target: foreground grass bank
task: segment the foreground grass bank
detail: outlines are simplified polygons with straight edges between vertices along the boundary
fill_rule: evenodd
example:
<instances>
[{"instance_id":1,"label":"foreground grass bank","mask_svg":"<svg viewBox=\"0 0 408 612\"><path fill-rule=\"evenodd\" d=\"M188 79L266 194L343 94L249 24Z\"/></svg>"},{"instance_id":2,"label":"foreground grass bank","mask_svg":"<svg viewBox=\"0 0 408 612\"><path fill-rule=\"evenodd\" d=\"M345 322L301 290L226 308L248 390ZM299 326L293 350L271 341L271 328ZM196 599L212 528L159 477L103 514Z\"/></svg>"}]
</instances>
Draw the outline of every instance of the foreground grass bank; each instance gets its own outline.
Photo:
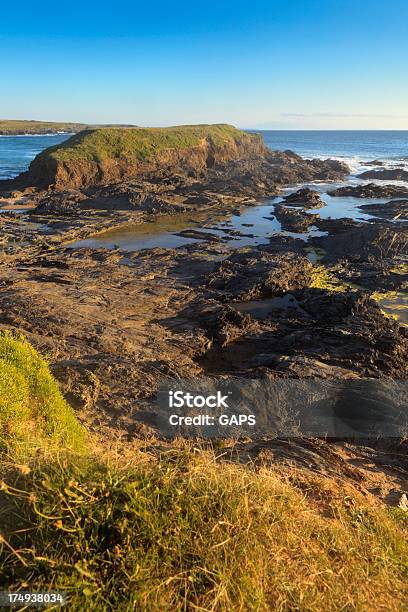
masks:
<instances>
[{"instance_id":1,"label":"foreground grass bank","mask_svg":"<svg viewBox=\"0 0 408 612\"><path fill-rule=\"evenodd\" d=\"M0 589L59 590L68 593L70 610L278 610L283 611L406 610L408 553L406 513L374 505L361 494L330 479L287 468L283 473L263 465L252 467L222 462L212 453L182 443L157 457L141 452L139 460L125 466L103 454L74 453L61 444L58 450L51 444L49 452L32 454L30 445L24 447L27 453L23 463L20 446L19 462L11 460L10 448L0 456ZM40 422L44 443L53 439L52 422L59 432L57 413L37 408L51 405L46 398L64 402L44 362L26 342L3 335L1 359L23 384L25 403L7 400L7 388L14 389L10 375L0 397L2 423L10 421L9 405L32 410L31 418ZM62 429L71 431L73 413Z\"/></svg>"},{"instance_id":2,"label":"foreground grass bank","mask_svg":"<svg viewBox=\"0 0 408 612\"><path fill-rule=\"evenodd\" d=\"M127 469L110 466L105 462L82 458L32 466L30 473L9 475L2 484L3 508L7 507L7 515L0 513L0 528L3 540L0 571L2 588L55 589L68 592L71 610L184 610L188 609L215 610L404 610L406 602L408 551L405 540L407 527L403 513L370 506L363 498L346 495L337 484L326 480L308 480L293 472L283 476L264 468L258 471L235 465L218 465L211 453L174 450L157 462Z\"/></svg>"}]
</instances>

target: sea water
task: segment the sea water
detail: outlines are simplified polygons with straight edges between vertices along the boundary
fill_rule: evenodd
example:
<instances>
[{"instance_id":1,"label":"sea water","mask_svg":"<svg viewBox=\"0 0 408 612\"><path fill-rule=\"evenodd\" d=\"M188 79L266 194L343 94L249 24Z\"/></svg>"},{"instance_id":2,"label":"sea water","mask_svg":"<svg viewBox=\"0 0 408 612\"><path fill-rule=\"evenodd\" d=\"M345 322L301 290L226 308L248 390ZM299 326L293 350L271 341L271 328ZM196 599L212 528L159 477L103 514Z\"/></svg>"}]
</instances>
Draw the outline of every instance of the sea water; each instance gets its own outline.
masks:
<instances>
[{"instance_id":1,"label":"sea water","mask_svg":"<svg viewBox=\"0 0 408 612\"><path fill-rule=\"evenodd\" d=\"M52 134L48 135L32 135L10 136L0 136L0 180L13 178L22 172L26 171L30 163L38 153L51 146L59 144L69 138L70 134Z\"/></svg>"},{"instance_id":2,"label":"sea water","mask_svg":"<svg viewBox=\"0 0 408 612\"><path fill-rule=\"evenodd\" d=\"M259 131L268 146L273 149L282 150L290 149L306 158L335 158L340 159L354 166L361 165L368 161L379 160L392 164L404 165L408 164L408 131L369 130L353 131L355 130L345 131L324 130L316 131L309 130L301 131Z\"/></svg>"}]
</instances>

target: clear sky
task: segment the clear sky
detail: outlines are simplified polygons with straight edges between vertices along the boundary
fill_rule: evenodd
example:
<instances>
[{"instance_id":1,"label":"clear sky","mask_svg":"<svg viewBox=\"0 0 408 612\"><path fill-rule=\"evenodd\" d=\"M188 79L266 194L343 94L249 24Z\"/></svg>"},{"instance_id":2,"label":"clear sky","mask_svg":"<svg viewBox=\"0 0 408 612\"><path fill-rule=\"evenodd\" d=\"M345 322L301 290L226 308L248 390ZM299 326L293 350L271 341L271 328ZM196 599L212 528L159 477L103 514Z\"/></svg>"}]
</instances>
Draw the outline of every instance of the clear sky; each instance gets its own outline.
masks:
<instances>
[{"instance_id":1,"label":"clear sky","mask_svg":"<svg viewBox=\"0 0 408 612\"><path fill-rule=\"evenodd\" d=\"M94 122L126 122L141 125L168 125L184 123L229 122L242 127L328 129L408 129L408 0L240 0L215 2L199 0L178 1L72 0L15 0L2 3L0 11L0 118L16 118Z\"/></svg>"}]
</instances>

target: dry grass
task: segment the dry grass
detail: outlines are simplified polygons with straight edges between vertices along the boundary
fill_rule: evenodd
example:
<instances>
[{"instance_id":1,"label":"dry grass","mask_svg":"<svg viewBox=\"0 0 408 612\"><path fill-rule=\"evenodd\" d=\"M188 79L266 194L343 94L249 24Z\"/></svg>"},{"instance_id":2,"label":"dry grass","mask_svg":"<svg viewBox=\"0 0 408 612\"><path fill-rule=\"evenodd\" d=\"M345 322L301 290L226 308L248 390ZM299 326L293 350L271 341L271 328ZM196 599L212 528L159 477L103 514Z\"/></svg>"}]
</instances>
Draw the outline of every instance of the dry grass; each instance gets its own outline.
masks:
<instances>
[{"instance_id":1,"label":"dry grass","mask_svg":"<svg viewBox=\"0 0 408 612\"><path fill-rule=\"evenodd\" d=\"M11 433L25 443L16 447L14 438L0 449L0 590L59 590L68 593L70 611L187 610L259 610L329 612L341 610L378 611L401 611L406 610L408 553L406 539L408 524L406 512L376 505L349 486L290 467L276 469L220 462L214 451L201 449L182 441L156 459L141 450L129 466L107 451L73 453L71 442L84 437L42 358L23 340L7 335L0 336L0 423L10 439ZM27 428L27 422L34 422L34 429Z\"/></svg>"},{"instance_id":2,"label":"dry grass","mask_svg":"<svg viewBox=\"0 0 408 612\"><path fill-rule=\"evenodd\" d=\"M38 464L26 475L10 475L3 487L3 494L13 506L11 526L0 514L0 523L7 545L2 545L2 588L58 589L69 593L71 610L275 610L323 611L354 610L405 610L408 549L405 539L407 524L404 514L373 506L359 494L345 493L333 480L307 477L291 470L282 475L265 468L256 471L244 466L217 463L215 456L207 451L195 452L187 447L168 452L157 462L126 468L90 459L63 459L48 465Z\"/></svg>"}]
</instances>

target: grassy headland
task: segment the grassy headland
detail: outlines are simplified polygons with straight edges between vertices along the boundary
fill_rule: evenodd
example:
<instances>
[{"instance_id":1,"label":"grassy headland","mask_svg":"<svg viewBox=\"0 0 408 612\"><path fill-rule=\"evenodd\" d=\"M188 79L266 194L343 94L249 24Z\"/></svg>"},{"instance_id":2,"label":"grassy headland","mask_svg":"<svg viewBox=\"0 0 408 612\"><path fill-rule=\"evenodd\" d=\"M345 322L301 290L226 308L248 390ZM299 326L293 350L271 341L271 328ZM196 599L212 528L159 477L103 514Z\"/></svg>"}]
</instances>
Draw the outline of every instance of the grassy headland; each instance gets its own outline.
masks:
<instances>
[{"instance_id":1,"label":"grassy headland","mask_svg":"<svg viewBox=\"0 0 408 612\"><path fill-rule=\"evenodd\" d=\"M172 149L177 150L198 146L204 139L209 139L214 146L226 146L235 144L243 140L251 141L254 137L232 126L219 124L221 125L203 125L181 126L166 128L102 128L85 130L73 136L63 143L44 151L41 155L45 158L49 158L61 162L80 160L99 162L111 159L125 159L129 161L139 161L146 160L158 154L164 150Z\"/></svg>"},{"instance_id":2,"label":"grassy headland","mask_svg":"<svg viewBox=\"0 0 408 612\"><path fill-rule=\"evenodd\" d=\"M69 122L54 122L30 120L0 120L0 135L38 135L64 133L75 133L90 128L95 128L100 127L97 125L89 125L81 123ZM116 124L111 127L135 127L130 125ZM110 127L110 124L106 124L105 127Z\"/></svg>"},{"instance_id":3,"label":"grassy headland","mask_svg":"<svg viewBox=\"0 0 408 612\"><path fill-rule=\"evenodd\" d=\"M148 172L172 168L172 172L199 172L215 163L245 158L258 154L266 154L266 148L260 136L244 132L228 125L195 125L164 128L106 128L88 129L74 135L65 142L45 150L34 159L26 176L30 185L45 186L53 185L57 188L78 187L100 183L112 183Z\"/></svg>"},{"instance_id":4,"label":"grassy headland","mask_svg":"<svg viewBox=\"0 0 408 612\"><path fill-rule=\"evenodd\" d=\"M332 612L339 610L405 610L408 558L406 514L396 508L392 511L374 503L351 486L295 468L273 469L266 459L255 467L219 461L214 452L181 442L157 457L143 451L127 466L104 451L88 451L72 455L72 447L83 445L83 434L43 360L25 340L1 335L0 420L4 442L0 450L1 481L0 544L1 589L60 590L68 593L70 610L263 610ZM49 454L33 454L29 442L38 443L49 444ZM14 437L27 442L13 458L13 446L7 442Z\"/></svg>"},{"instance_id":5,"label":"grassy headland","mask_svg":"<svg viewBox=\"0 0 408 612\"><path fill-rule=\"evenodd\" d=\"M0 120L0 135L50 134L62 132L71 133L75 133L86 128L86 124L65 122L52 122L28 120Z\"/></svg>"}]
</instances>

